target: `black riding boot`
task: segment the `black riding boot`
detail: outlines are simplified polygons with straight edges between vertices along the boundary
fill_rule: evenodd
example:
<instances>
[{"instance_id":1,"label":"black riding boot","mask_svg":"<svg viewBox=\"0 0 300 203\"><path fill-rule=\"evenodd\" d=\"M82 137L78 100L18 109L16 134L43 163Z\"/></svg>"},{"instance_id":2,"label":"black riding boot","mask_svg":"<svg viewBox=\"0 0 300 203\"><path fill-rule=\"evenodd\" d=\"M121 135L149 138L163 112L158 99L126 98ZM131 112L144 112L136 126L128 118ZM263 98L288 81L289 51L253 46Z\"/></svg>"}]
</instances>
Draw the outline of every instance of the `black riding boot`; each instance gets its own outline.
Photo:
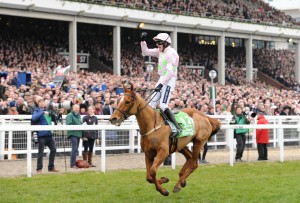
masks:
<instances>
[{"instance_id":1,"label":"black riding boot","mask_svg":"<svg viewBox=\"0 0 300 203\"><path fill-rule=\"evenodd\" d=\"M164 112L165 114L172 123L173 121L173 123L177 129L180 134L182 132L182 128L181 127L176 120L174 116L174 115L169 108L166 108ZM173 132L171 136L172 138L173 134Z\"/></svg>"}]
</instances>

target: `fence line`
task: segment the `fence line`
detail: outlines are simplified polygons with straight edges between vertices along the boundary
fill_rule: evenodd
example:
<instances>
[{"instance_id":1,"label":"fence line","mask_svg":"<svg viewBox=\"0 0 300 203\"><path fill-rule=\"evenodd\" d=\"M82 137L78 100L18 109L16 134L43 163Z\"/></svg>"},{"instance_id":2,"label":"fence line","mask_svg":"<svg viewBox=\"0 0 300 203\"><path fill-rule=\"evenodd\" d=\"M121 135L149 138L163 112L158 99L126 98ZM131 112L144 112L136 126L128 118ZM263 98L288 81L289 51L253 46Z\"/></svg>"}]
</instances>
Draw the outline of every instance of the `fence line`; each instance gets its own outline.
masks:
<instances>
[{"instance_id":1,"label":"fence line","mask_svg":"<svg viewBox=\"0 0 300 203\"><path fill-rule=\"evenodd\" d=\"M101 171L105 173L106 167L106 156L107 150L128 150L130 154L135 152L139 153L141 152L140 143L140 136L137 123L134 117L129 118L125 123L118 127L110 125L106 119L110 116L99 116L99 125L80 125L76 126L64 125L41 126L37 125L31 126L29 122L30 116L0 116L1 125L0 132L0 160L3 160L6 154L9 160L12 158L12 154L27 154L27 176L31 178L31 170L32 154L37 152L37 150L31 141L31 131L45 130L60 131L64 131L57 135L55 133L55 138L58 139L57 145L61 144L60 140L62 139L66 142L64 132L68 130L98 130L101 144L95 146L95 151L101 151ZM255 129L271 129L273 146L279 146L280 150L280 161L284 162L284 143L293 143L299 146L300 140L300 116L265 116L272 124L264 125L256 125L255 123L250 125L229 125L229 122L232 116L212 116L221 120L222 124L220 132L221 136L214 136L212 141L207 144L212 147L228 147L230 151L229 163L232 167L234 163L234 148L233 129L252 129L251 136L251 140L246 144L252 144L252 147L256 147L255 142ZM113 130L116 134L127 132L127 135L121 134L117 141L121 138L122 142L120 145L115 146L106 143L111 142L114 138L109 137L109 132ZM26 146L21 149L12 150L13 146L18 138L18 132L23 132L23 135ZM175 152L172 156L172 168L175 168ZM57 146L57 152L63 152L63 148ZM66 151L71 151L70 147L63 146ZM79 151L82 152L82 146L80 143ZM192 145L190 142L189 146L191 149ZM7 150L4 149L7 144Z\"/></svg>"}]
</instances>

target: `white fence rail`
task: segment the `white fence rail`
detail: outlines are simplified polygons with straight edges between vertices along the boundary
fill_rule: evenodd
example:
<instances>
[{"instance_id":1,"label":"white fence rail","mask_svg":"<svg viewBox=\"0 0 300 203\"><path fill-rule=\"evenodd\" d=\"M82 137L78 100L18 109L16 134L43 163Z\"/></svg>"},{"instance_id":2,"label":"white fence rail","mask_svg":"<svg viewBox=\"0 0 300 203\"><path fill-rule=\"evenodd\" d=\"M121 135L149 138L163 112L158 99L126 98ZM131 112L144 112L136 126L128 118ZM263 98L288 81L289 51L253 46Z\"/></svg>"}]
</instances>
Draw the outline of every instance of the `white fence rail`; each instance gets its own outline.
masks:
<instances>
[{"instance_id":1,"label":"white fence rail","mask_svg":"<svg viewBox=\"0 0 300 203\"><path fill-rule=\"evenodd\" d=\"M46 126L31 126L29 121L32 116L17 116L0 116L1 127L0 130L0 160L3 160L5 155L9 160L14 155L23 155L27 154L27 176L31 177L32 170L31 166L32 158L32 154L37 153L37 147L31 142L31 131L46 130L53 130L57 146L57 152L71 151L70 142L66 139L65 132L68 130L98 130L100 143L95 145L94 152L101 152L101 171L105 173L106 163L106 155L107 151L126 150L130 153L141 153L140 142L140 135L138 130L138 126L134 117L130 118L119 127L111 126L108 121L109 116L99 116L99 125L94 125L70 126L66 125ZM284 144L300 146L300 116L270 116L266 117L270 123L269 125L256 125L254 120L254 124L248 125L228 125L232 116L212 116L221 120L222 125L221 130L209 141L208 145L216 149L221 148L229 148L230 152L229 162L232 167L234 163L234 149L233 130L239 128L245 128L250 129L248 144L252 147L256 147L255 138L255 129L270 128L270 142L272 146L280 148L280 162L284 161ZM172 168L175 168L175 153L172 156ZM82 150L82 146L80 143L79 151L81 155ZM189 144L190 149L193 144ZM47 149L45 152L49 152Z\"/></svg>"}]
</instances>

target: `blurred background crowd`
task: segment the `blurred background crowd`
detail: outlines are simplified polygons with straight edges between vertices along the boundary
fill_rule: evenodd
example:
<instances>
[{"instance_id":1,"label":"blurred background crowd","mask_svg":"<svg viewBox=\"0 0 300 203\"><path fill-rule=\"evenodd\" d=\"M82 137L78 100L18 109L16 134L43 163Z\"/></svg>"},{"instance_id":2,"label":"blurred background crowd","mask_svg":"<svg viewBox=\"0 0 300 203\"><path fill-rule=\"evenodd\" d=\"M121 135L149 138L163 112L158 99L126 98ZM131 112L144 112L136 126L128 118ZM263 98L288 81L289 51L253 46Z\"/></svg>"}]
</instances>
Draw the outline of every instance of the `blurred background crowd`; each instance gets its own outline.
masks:
<instances>
[{"instance_id":1,"label":"blurred background crowd","mask_svg":"<svg viewBox=\"0 0 300 203\"><path fill-rule=\"evenodd\" d=\"M112 101L118 102L122 94L122 80L134 83L136 89L143 90L141 93L145 98L156 83L158 76L155 66L153 72L149 72L145 63L149 59L142 56L139 44L140 31L136 29L122 28L121 39L121 76L112 74L113 55L112 40L112 28L108 26L99 26L78 23L78 52L91 54L95 62L92 67L75 72L69 71L60 87L53 84L55 76L54 71L59 65L63 68L68 66L68 59L58 53L68 51L68 27L66 23L62 22L5 16L1 16L0 24L3 28L0 34L0 71L1 75L0 94L0 115L32 114L36 106L34 101L37 95L42 96L51 108L56 108L58 103L69 102L80 104L81 114L86 114L87 107L91 105L95 106L97 115L102 115L102 109ZM280 88L269 85L255 76L253 82L247 82L244 68L246 64L245 48L243 42L228 41L225 48L226 56L226 85L216 85L217 92L215 112L209 92L210 82L208 76L204 74L196 74L190 69L186 68L187 64L199 65L204 67L207 71L216 70L218 62L218 52L216 42L208 42L187 34L178 34L178 51L181 63L179 67L176 91L173 92L169 108L176 109L187 107L200 109L211 114L231 114L231 105L234 101L246 111L261 111L268 115L300 115L300 86L295 79L295 49L276 50L270 46L253 46L253 67L279 84ZM160 1L146 0L134 1L116 0L109 3L132 7L140 6L144 9L155 9L198 16L215 16L251 20L257 23L266 22L281 25L285 23L296 26L300 24L291 17L261 1L257 0L246 1L242 0L184 1ZM21 84L17 75L23 72L30 72L32 78L29 83ZM151 41L150 37L149 46L155 47ZM153 58L151 62L157 62ZM67 108L63 114L67 114Z\"/></svg>"}]
</instances>

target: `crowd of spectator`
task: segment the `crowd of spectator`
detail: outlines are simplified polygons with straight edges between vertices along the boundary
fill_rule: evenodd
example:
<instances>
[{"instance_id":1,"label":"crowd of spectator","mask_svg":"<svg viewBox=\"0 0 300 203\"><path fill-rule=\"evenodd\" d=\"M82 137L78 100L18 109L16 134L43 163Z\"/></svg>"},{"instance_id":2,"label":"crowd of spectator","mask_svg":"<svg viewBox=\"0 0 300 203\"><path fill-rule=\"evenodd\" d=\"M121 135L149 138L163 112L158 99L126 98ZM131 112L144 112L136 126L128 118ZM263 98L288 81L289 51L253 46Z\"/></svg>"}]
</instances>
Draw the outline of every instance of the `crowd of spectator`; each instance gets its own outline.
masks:
<instances>
[{"instance_id":1,"label":"crowd of spectator","mask_svg":"<svg viewBox=\"0 0 300 203\"><path fill-rule=\"evenodd\" d=\"M248 1L244 0L204 0L200 1L190 0L186 1L166 0L161 1L153 0L119 0L107 1L105 0L101 1L97 0L95 3L112 5L132 8L137 9L153 10L155 11L179 14L195 16L208 17L224 17L224 19L233 20L246 20L257 23L266 23L282 25L286 25L286 23L294 25L300 25L295 19L281 11L271 6L267 3L261 0L252 0ZM93 2L93 0L74 0L77 1Z\"/></svg>"},{"instance_id":2,"label":"crowd of spectator","mask_svg":"<svg viewBox=\"0 0 300 203\"><path fill-rule=\"evenodd\" d=\"M112 75L105 73L94 73L85 71L81 71L77 73L70 72L64 85L62 88L54 87L41 83L39 79L46 77L47 81L51 81L53 77L45 71L40 74L34 74L37 80L31 84L31 87L22 84L19 88L11 84L12 78L9 77L1 83L1 92L0 114L32 114L35 107L34 98L38 95L43 97L48 105L52 102L58 103L66 101L70 101L80 104L81 110L81 114L85 116L87 107L91 105L95 106L97 115L102 114L102 110L111 100L118 101L120 97L124 93L117 93L117 89L119 89L122 81L126 80L134 83L136 88L144 90L154 88L156 81L146 82L144 77L133 77ZM221 86L217 85L216 110L215 114L230 114L230 106L233 100L237 101L238 105L244 107L249 107L249 110L262 111L269 115L279 115L283 110L289 109L288 115L299 115L300 111L300 96L292 90L281 90L266 86L265 84L258 82L254 82L246 85L229 85ZM180 78L177 84L177 89L173 92L170 103L170 107L177 108L192 107L200 109L206 107L212 111L212 101L210 100L208 88L211 85L204 79L196 79L191 77L189 70L185 69L180 72ZM8 68L8 75L15 73L19 70L15 68ZM148 95L149 91L145 91L144 98ZM64 114L68 113L65 110Z\"/></svg>"},{"instance_id":3,"label":"crowd of spectator","mask_svg":"<svg viewBox=\"0 0 300 203\"><path fill-rule=\"evenodd\" d=\"M0 107L0 114L32 114L35 107L34 97L39 94L46 100L48 105L52 102L57 103L68 101L81 104L81 114L85 114L87 107L94 104L96 110L96 114L100 115L104 106L108 104L112 100L118 101L120 97L116 90L120 88L121 80L133 81L138 89L154 88L155 82L158 74L154 70L150 78L152 82L147 82L148 78L143 59L139 52L136 48L124 47L122 58L123 76L111 75L107 73L93 73L82 70L77 73L70 72L61 88L50 85L53 80L52 68L61 63L67 63L65 59L58 56L52 48L41 44L37 45L33 40L5 40L3 37L3 42L0 50L2 59L1 72L7 72L7 78L1 77L0 96L1 100ZM250 109L264 109L268 115L275 115L288 108L290 110L289 114L299 114L299 96L292 91L280 90L267 86L260 82L256 82L250 83L244 80L244 73L240 69L245 63L244 54L237 50L232 49L232 54L226 55L226 76L233 81L238 81L238 83L233 82L233 85L217 86L217 102L215 114L226 114L230 113L230 104L235 99L243 106L249 106ZM209 92L207 88L210 84L181 65L178 74L179 79L176 91L172 94L171 104L175 108L192 107L201 108L206 106L210 111L212 105L209 96ZM267 53L272 63L257 65L265 68L272 68L270 64L274 64L274 71L267 69L266 72L276 75L276 67L284 61L291 63L289 52L267 50L263 49L254 51L255 57L263 57ZM213 67L217 64L214 51L209 52L207 47L203 48L207 54L201 57L191 49L193 53L190 58L190 62L200 62ZM32 76L31 84L25 84L18 86L17 74L22 70L23 64ZM188 58L189 50L182 53L181 58ZM281 63L276 63L274 58L281 59ZM264 60L253 60L259 62ZM288 79L292 78L287 76Z\"/></svg>"},{"instance_id":4,"label":"crowd of spectator","mask_svg":"<svg viewBox=\"0 0 300 203\"><path fill-rule=\"evenodd\" d=\"M281 83L286 87L299 91L300 89L300 84L296 82L295 73L295 54L294 50L280 50L261 48L263 49L253 49L253 68L256 68ZM207 45L200 45L197 43L192 43L188 44L182 43L178 49L181 64L180 66L181 70L185 69L185 64L196 65L203 65L208 70L217 69L218 61L218 53L217 46ZM137 43L129 42L125 43L122 43L121 54L121 75L144 77L147 81L150 73L147 70L145 63L149 59L143 57L139 46ZM227 82L237 85L244 85L247 83L246 79L246 73L245 69L246 65L246 55L244 47L226 47L225 52L225 78ZM106 62L110 62L105 64L112 67L112 48L103 44L99 41L98 46L92 43L90 47L95 47L95 50L103 50L96 54L99 60ZM150 78L155 80L155 75L151 74ZM151 62L156 62L156 59L151 58ZM92 37L90 41L94 41ZM182 78L180 74L178 78Z\"/></svg>"},{"instance_id":5,"label":"crowd of spectator","mask_svg":"<svg viewBox=\"0 0 300 203\"><path fill-rule=\"evenodd\" d=\"M253 52L253 58L256 60L253 60L253 66L257 68L263 72L263 73L267 74L286 86L287 87L292 88L290 89L300 90L300 84L296 82L295 71L295 53L292 49L292 51L286 50L264 49L255 49Z\"/></svg>"},{"instance_id":6,"label":"crowd of spectator","mask_svg":"<svg viewBox=\"0 0 300 203\"><path fill-rule=\"evenodd\" d=\"M56 47L66 47L67 41L67 36L58 36L50 31L45 29L22 32L20 26L15 30L6 27L0 35L0 72L8 76L1 77L0 92L0 114L32 114L36 106L34 97L40 95L45 99L48 106L51 102L58 103L69 101L81 104L81 113L85 114L87 108L91 105L95 106L96 115L100 115L104 106L109 104L111 100L118 101L122 93L120 93L121 81L126 80L134 83L138 89L154 88L157 78L157 71L149 73L144 62L148 60L142 56L139 44L134 40L122 41L121 67L122 77L106 73L83 71L71 72L67 75L61 88L53 86L52 82L54 78L53 71L59 64L63 67L68 65L67 59L57 54ZM245 80L245 73L242 69L245 65L245 48L230 48L226 47L226 79L233 85L217 86L217 106L215 114L230 114L230 104L235 99L242 105L247 106L251 109L265 109L266 113L274 115L289 108L289 114L299 114L299 95L291 90L280 90L270 87L259 81L249 82ZM192 107L199 108L207 108L212 111L208 88L210 84L183 65L179 65L177 89L173 93L170 104L175 108ZM254 66L288 86L299 89L299 85L294 82L295 75L294 70L295 66L294 55L292 51L280 50L256 49L253 51L254 57ZM208 69L215 69L217 65L217 46L183 43L178 49L181 62L197 63L202 64ZM96 35L92 37L87 33L78 34L78 45L80 49L94 52L107 61L112 62L112 46L106 39L112 35L102 36ZM31 83L19 85L18 74L24 71L31 71ZM85 35L87 39L83 41ZM158 69L154 65L154 70Z\"/></svg>"}]
</instances>

